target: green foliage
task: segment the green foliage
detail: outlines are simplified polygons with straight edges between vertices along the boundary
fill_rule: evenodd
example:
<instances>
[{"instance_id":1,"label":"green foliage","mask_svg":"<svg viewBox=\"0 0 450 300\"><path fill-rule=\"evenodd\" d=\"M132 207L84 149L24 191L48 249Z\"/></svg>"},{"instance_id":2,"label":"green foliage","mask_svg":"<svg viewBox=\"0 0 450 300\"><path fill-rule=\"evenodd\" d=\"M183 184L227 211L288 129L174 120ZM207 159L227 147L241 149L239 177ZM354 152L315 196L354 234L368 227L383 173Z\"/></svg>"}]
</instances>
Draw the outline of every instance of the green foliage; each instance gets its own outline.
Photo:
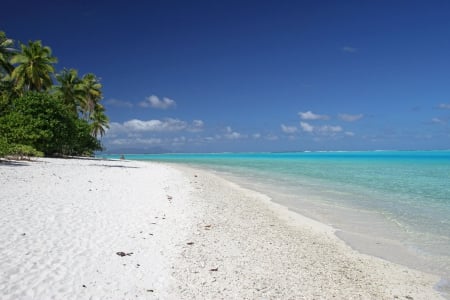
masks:
<instances>
[{"instance_id":1,"label":"green foliage","mask_svg":"<svg viewBox=\"0 0 450 300\"><path fill-rule=\"evenodd\" d=\"M10 152L10 146L7 141L5 137L0 136L0 157L3 157L9 154Z\"/></svg>"},{"instance_id":2,"label":"green foliage","mask_svg":"<svg viewBox=\"0 0 450 300\"><path fill-rule=\"evenodd\" d=\"M75 69L64 70L55 76L59 84L53 87L54 65L58 60L52 54L50 47L43 46L41 41L30 41L26 44L20 44L20 49L14 49L15 42L11 39L7 38L5 33L0 31L0 157L13 154L20 156L34 155L39 156L42 152L46 155L90 155L94 151L103 149L97 137L105 134L109 121L104 108L100 103L102 96L102 86L98 77L91 73L86 74L81 79Z\"/></svg>"},{"instance_id":3,"label":"green foliage","mask_svg":"<svg viewBox=\"0 0 450 300\"><path fill-rule=\"evenodd\" d=\"M17 65L12 72L11 77L16 81L16 89L23 92L32 91L43 91L49 89L53 84L51 75L54 73L54 68L53 64L57 62L57 58L52 56L50 47L42 46L41 41L30 41L28 45L21 44L21 51L12 57L11 62L13 65Z\"/></svg>"},{"instance_id":4,"label":"green foliage","mask_svg":"<svg viewBox=\"0 0 450 300\"><path fill-rule=\"evenodd\" d=\"M102 150L102 147L100 143L96 138L91 135L91 127L85 120L81 119L75 119L75 135L72 140L76 142L72 146L72 151L77 155L89 156L93 154L93 152L98 150Z\"/></svg>"},{"instance_id":5,"label":"green foliage","mask_svg":"<svg viewBox=\"0 0 450 300\"><path fill-rule=\"evenodd\" d=\"M78 76L78 72L74 69L66 70L68 69L63 69L60 74L56 74L56 78L59 84L60 85L54 86L54 90L59 99L69 107L74 114L77 114L77 107L79 107L81 102L83 102L84 95L84 91L81 80Z\"/></svg>"},{"instance_id":6,"label":"green foliage","mask_svg":"<svg viewBox=\"0 0 450 300\"><path fill-rule=\"evenodd\" d=\"M12 56L15 51L13 47L14 43L15 42L11 39L7 38L6 35L3 31L0 31L0 80L5 76L9 74L13 71L14 67L12 66L11 61Z\"/></svg>"},{"instance_id":7,"label":"green foliage","mask_svg":"<svg viewBox=\"0 0 450 300\"><path fill-rule=\"evenodd\" d=\"M40 151L38 151L31 146L27 145L16 145L11 145L8 155L22 160L22 159L30 157L43 157L44 153Z\"/></svg>"},{"instance_id":8,"label":"green foliage","mask_svg":"<svg viewBox=\"0 0 450 300\"><path fill-rule=\"evenodd\" d=\"M4 156L12 157L20 159L24 159L26 157L41 157L45 154L40 151L38 151L31 146L27 145L17 144L9 144L6 139L7 138L1 137L0 138L0 157L6 157Z\"/></svg>"},{"instance_id":9,"label":"green foliage","mask_svg":"<svg viewBox=\"0 0 450 300\"><path fill-rule=\"evenodd\" d=\"M9 112L0 118L0 131L9 144L27 145L47 155L80 155L101 149L99 142L90 135L90 126L83 120L78 119L64 104L53 96L46 93L30 92L21 97L16 99Z\"/></svg>"}]
</instances>

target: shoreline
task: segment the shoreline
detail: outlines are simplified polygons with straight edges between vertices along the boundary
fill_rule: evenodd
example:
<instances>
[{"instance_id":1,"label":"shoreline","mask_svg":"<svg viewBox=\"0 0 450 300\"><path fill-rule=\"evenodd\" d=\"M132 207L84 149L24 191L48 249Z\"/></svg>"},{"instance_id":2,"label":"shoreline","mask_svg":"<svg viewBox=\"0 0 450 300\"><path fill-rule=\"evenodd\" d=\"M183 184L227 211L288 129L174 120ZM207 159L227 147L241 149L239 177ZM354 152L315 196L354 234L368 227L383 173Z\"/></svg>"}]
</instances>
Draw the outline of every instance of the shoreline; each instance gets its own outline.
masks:
<instances>
[{"instance_id":1,"label":"shoreline","mask_svg":"<svg viewBox=\"0 0 450 300\"><path fill-rule=\"evenodd\" d=\"M384 215L378 212L356 207L336 206L331 203L311 200L307 194L296 194L300 190L289 190L291 194L283 190L286 186L278 186L273 182L265 181L258 177L247 177L243 174L236 174L200 165L185 164L189 167L205 170L234 183L245 189L264 194L273 202L286 208L293 212L332 228L335 236L345 243L355 251L375 257L426 273L440 276L438 287L440 292L450 297L450 281L447 265L437 265L436 257L431 258L408 240L407 244L398 241L405 238L399 225L391 220L384 219ZM175 166L180 163L168 163ZM314 194L312 200L317 198Z\"/></svg>"},{"instance_id":2,"label":"shoreline","mask_svg":"<svg viewBox=\"0 0 450 300\"><path fill-rule=\"evenodd\" d=\"M249 203L238 201L235 196L216 198L209 191L198 187L199 198L217 199L219 203L210 204L216 209L223 207L226 216L221 216L224 220L221 225L221 229L211 243L218 243L233 227L233 223L237 226L244 227L240 221L252 219L257 214L257 223L261 230L268 230L273 241L270 245L281 242L282 246L271 249L264 240L265 236L260 230L255 230L255 218L245 231L254 230L253 234L248 234L241 240L247 240L252 236L263 235L252 248L257 249L265 249L269 253L260 253L253 263L267 265L267 270L275 271L280 278L274 279L281 281L291 281L291 286L285 282L282 290L288 290L295 286L300 290L308 290L309 294L283 294L283 298L295 299L297 297L305 297L311 299L353 298L358 299L408 299L412 297L416 299L445 299L435 288L440 280L438 276L409 268L371 255L361 253L353 249L336 235L336 230L332 227L291 210L282 204L275 202L268 196L262 193L242 186L207 170L179 164L169 164L174 167L190 174L203 174L199 177L206 177L206 181L218 181L219 186L215 186L216 191L225 193L236 190ZM284 274L282 270L272 265L273 259L268 263L265 257L275 250L277 259L283 260L278 255L294 255L287 259L291 265L284 271L291 272L311 272L306 276L292 280L293 276ZM260 297L281 298L276 293L274 294L260 294L246 296L250 299ZM244 265L235 262L233 258L226 263L235 264L234 268L242 268ZM245 271L245 277L255 277L250 269ZM200 182L197 178L197 184L201 186L210 185ZM237 212L237 208L244 208L244 213ZM313 271L310 266L320 266L317 270ZM279 253L286 247L289 253ZM414 295L407 295L408 291L414 291ZM269 271L265 276L272 277ZM226 250L222 257L227 257ZM217 248L225 247L225 243ZM310 280L307 284L304 280ZM316 251L322 252L317 255Z\"/></svg>"},{"instance_id":3,"label":"shoreline","mask_svg":"<svg viewBox=\"0 0 450 300\"><path fill-rule=\"evenodd\" d=\"M0 266L4 273L0 280L1 299L53 298L68 299L112 298L165 299L221 299L226 298L265 299L444 299L433 287L440 279L436 276L417 271L355 251L338 238L331 227L300 215L270 200L268 196L239 186L210 172L185 166L164 163L127 161L38 159L20 166L0 165L1 184L7 188L0 191L1 200L0 253L4 259ZM124 251L125 257L118 256L118 251Z\"/></svg>"}]
</instances>

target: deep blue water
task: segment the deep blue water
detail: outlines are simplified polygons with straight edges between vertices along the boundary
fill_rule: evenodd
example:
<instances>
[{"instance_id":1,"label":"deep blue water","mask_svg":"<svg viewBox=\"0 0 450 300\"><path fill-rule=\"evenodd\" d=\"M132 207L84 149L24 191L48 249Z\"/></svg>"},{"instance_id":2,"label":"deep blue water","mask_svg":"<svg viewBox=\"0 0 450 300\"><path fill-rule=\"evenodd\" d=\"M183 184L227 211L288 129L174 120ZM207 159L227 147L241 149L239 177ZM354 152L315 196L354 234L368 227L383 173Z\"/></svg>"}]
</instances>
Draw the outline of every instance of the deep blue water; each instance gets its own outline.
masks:
<instances>
[{"instance_id":1,"label":"deep blue water","mask_svg":"<svg viewBox=\"0 0 450 300\"><path fill-rule=\"evenodd\" d=\"M141 160L149 160L189 164L213 170L238 181L243 184L269 194L273 199L305 214L328 223L340 229L395 240L425 260L425 264L413 266L438 273L450 279L450 151L374 151L372 152L311 152L281 153L241 153L195 154L135 155L126 155L126 159ZM118 158L118 156L108 156L108 158Z\"/></svg>"}]
</instances>

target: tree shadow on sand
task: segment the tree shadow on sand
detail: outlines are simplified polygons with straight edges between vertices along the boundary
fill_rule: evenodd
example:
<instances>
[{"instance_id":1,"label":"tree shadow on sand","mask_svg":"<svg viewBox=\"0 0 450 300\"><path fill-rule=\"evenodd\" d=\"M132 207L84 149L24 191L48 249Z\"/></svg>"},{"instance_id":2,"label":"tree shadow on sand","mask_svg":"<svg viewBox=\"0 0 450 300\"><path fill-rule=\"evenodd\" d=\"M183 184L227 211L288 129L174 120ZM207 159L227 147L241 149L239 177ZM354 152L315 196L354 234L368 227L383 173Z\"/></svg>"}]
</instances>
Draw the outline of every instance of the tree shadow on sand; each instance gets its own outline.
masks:
<instances>
[{"instance_id":1,"label":"tree shadow on sand","mask_svg":"<svg viewBox=\"0 0 450 300\"><path fill-rule=\"evenodd\" d=\"M10 160L0 159L0 166L10 166L15 167L28 166L30 165L28 161L22 161Z\"/></svg>"},{"instance_id":2,"label":"tree shadow on sand","mask_svg":"<svg viewBox=\"0 0 450 300\"><path fill-rule=\"evenodd\" d=\"M114 165L98 164L90 164L89 166L105 167L116 168L124 168L137 169L141 167L132 166L118 165Z\"/></svg>"}]
</instances>

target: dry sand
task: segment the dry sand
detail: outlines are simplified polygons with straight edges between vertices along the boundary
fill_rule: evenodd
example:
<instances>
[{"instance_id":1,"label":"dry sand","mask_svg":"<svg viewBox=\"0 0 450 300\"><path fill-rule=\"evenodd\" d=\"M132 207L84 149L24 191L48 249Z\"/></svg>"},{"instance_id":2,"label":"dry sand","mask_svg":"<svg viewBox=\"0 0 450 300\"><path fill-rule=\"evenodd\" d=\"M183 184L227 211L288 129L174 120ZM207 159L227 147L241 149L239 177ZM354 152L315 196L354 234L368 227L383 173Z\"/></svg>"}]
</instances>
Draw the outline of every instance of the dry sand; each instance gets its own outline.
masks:
<instances>
[{"instance_id":1,"label":"dry sand","mask_svg":"<svg viewBox=\"0 0 450 300\"><path fill-rule=\"evenodd\" d=\"M242 188L211 173L184 167L153 163L121 161L40 159L35 162L22 162L15 164L0 163L0 299L443 299L432 287L440 278L356 252L336 237L332 228L294 213L272 202L264 195Z\"/></svg>"}]
</instances>

